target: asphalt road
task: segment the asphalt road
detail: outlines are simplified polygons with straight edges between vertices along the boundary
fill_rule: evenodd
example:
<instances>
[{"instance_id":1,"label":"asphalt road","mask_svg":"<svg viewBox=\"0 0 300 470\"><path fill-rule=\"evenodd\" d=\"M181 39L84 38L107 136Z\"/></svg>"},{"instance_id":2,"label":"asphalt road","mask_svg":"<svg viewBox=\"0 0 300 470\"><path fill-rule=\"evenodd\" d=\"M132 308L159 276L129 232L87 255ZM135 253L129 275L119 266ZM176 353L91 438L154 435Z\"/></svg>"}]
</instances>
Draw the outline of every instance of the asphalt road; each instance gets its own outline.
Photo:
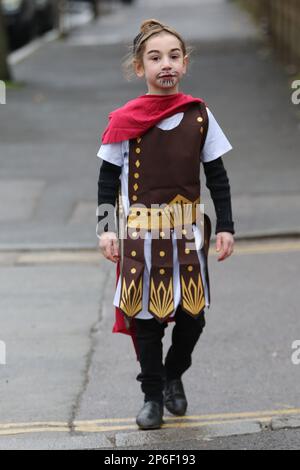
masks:
<instances>
[{"instance_id":1,"label":"asphalt road","mask_svg":"<svg viewBox=\"0 0 300 470\"><path fill-rule=\"evenodd\" d=\"M300 247L299 240L279 240L275 243L237 243L234 255L225 262L218 263L212 245L210 267L212 282L216 287L212 289L213 305L206 313L207 325L194 353L192 367L183 377L189 404L187 416L177 422L166 412L165 425L161 431L141 432L137 431L134 419L142 404L140 385L135 379L138 368L130 337L112 334L113 312L111 301L114 289L114 265L92 252L23 252L2 254L0 266L1 322L1 339L6 345L6 365L0 365L1 376L0 393L5 404L0 410L0 446L34 446L89 448L117 448L137 446L174 446L179 449L181 440L190 448L196 443L201 447L217 445L219 441L206 441L206 439L235 435L256 434L267 428L264 442L271 446L273 433L283 427L300 427L300 406L298 389L300 366L293 362L293 343L300 338L297 322L298 311L295 307L298 294L297 269ZM170 343L171 327L169 327L164 342L165 354ZM255 436L250 438L248 446L255 445ZM246 437L242 437L240 446L245 446ZM230 445L231 440L226 438L224 445Z\"/></svg>"}]
</instances>

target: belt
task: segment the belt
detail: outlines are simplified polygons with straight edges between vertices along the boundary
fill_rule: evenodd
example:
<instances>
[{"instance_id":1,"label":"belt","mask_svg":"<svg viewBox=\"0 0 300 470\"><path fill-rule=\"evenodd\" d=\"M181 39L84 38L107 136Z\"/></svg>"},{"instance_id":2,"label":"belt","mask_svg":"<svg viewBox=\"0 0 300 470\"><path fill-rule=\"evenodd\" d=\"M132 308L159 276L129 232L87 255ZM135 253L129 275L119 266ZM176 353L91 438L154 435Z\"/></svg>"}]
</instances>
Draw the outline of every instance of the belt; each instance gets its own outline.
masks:
<instances>
[{"instance_id":1,"label":"belt","mask_svg":"<svg viewBox=\"0 0 300 470\"><path fill-rule=\"evenodd\" d=\"M161 205L156 205L159 207L152 208L132 206L129 211L129 214L127 218L127 224L129 228L148 230L154 230L171 229L195 223L201 217L200 204L200 197L193 202L187 203L177 203L179 202Z\"/></svg>"}]
</instances>

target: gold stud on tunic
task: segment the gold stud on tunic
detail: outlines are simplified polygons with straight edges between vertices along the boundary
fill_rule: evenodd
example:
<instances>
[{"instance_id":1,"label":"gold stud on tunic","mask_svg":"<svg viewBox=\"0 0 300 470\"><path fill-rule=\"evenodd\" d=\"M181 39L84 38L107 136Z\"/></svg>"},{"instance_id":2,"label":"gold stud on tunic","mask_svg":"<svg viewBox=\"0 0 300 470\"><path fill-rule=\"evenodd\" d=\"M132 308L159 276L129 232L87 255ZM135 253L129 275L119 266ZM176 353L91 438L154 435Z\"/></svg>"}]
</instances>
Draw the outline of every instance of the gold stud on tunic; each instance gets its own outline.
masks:
<instances>
[{"instance_id":1,"label":"gold stud on tunic","mask_svg":"<svg viewBox=\"0 0 300 470\"><path fill-rule=\"evenodd\" d=\"M132 251L131 254L131 256L135 257L136 255L136 251Z\"/></svg>"},{"instance_id":2,"label":"gold stud on tunic","mask_svg":"<svg viewBox=\"0 0 300 470\"><path fill-rule=\"evenodd\" d=\"M138 169L140 165L140 161L138 159L135 163L135 164Z\"/></svg>"},{"instance_id":3,"label":"gold stud on tunic","mask_svg":"<svg viewBox=\"0 0 300 470\"><path fill-rule=\"evenodd\" d=\"M141 150L138 146L135 151L136 151L137 154L140 154Z\"/></svg>"},{"instance_id":4,"label":"gold stud on tunic","mask_svg":"<svg viewBox=\"0 0 300 470\"><path fill-rule=\"evenodd\" d=\"M133 195L132 198L133 201L137 201L137 199L138 199L136 195Z\"/></svg>"},{"instance_id":5,"label":"gold stud on tunic","mask_svg":"<svg viewBox=\"0 0 300 470\"><path fill-rule=\"evenodd\" d=\"M189 272L193 271L193 266L188 266L188 268L187 268Z\"/></svg>"},{"instance_id":6,"label":"gold stud on tunic","mask_svg":"<svg viewBox=\"0 0 300 470\"><path fill-rule=\"evenodd\" d=\"M138 184L136 182L133 187L136 192L138 188Z\"/></svg>"},{"instance_id":7,"label":"gold stud on tunic","mask_svg":"<svg viewBox=\"0 0 300 470\"><path fill-rule=\"evenodd\" d=\"M203 122L203 118L202 117L198 117L197 120L199 122Z\"/></svg>"},{"instance_id":8,"label":"gold stud on tunic","mask_svg":"<svg viewBox=\"0 0 300 470\"><path fill-rule=\"evenodd\" d=\"M186 248L185 250L185 254L189 254L190 253L190 249Z\"/></svg>"},{"instance_id":9,"label":"gold stud on tunic","mask_svg":"<svg viewBox=\"0 0 300 470\"><path fill-rule=\"evenodd\" d=\"M136 272L136 268L132 268L131 271L132 274L135 274Z\"/></svg>"},{"instance_id":10,"label":"gold stud on tunic","mask_svg":"<svg viewBox=\"0 0 300 470\"><path fill-rule=\"evenodd\" d=\"M165 252L164 251L160 251L159 255L160 253L160 257L164 257L165 256Z\"/></svg>"},{"instance_id":11,"label":"gold stud on tunic","mask_svg":"<svg viewBox=\"0 0 300 470\"><path fill-rule=\"evenodd\" d=\"M137 179L139 178L139 173L134 173L134 178Z\"/></svg>"},{"instance_id":12,"label":"gold stud on tunic","mask_svg":"<svg viewBox=\"0 0 300 470\"><path fill-rule=\"evenodd\" d=\"M159 272L161 275L165 274L165 270L164 269L160 269Z\"/></svg>"}]
</instances>

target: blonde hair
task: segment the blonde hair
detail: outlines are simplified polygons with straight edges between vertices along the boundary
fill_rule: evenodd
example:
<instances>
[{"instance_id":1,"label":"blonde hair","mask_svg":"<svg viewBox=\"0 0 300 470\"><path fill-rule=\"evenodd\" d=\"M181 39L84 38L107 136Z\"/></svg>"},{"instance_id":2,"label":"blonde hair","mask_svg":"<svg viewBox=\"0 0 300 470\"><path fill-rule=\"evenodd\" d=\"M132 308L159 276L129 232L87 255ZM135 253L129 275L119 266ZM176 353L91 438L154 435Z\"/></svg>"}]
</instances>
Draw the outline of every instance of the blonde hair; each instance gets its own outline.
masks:
<instances>
[{"instance_id":1,"label":"blonde hair","mask_svg":"<svg viewBox=\"0 0 300 470\"><path fill-rule=\"evenodd\" d=\"M163 32L169 33L177 37L181 45L182 51L184 56L190 55L192 51L192 47L187 47L185 42L179 33L174 29L166 25L155 19L149 19L142 22L139 34L134 38L133 45L129 47L129 52L125 57L122 63L122 67L124 75L127 80L131 80L135 75L135 69L134 67L135 63L143 63L143 56L145 49L146 41L154 35L157 35Z\"/></svg>"}]
</instances>

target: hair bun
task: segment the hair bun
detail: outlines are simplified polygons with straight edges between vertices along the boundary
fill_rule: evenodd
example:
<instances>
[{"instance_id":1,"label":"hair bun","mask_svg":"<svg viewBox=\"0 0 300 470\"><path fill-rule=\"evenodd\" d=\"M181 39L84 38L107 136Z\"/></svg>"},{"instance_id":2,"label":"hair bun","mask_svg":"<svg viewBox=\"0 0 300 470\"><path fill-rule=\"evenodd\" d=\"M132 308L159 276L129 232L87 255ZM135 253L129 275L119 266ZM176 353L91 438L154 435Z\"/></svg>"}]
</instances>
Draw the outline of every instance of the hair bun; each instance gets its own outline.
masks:
<instances>
[{"instance_id":1,"label":"hair bun","mask_svg":"<svg viewBox=\"0 0 300 470\"><path fill-rule=\"evenodd\" d=\"M144 34L148 32L151 29L156 26L158 26L162 28L165 26L164 24L155 19L150 19L143 21L143 22L140 27L140 32Z\"/></svg>"}]
</instances>

